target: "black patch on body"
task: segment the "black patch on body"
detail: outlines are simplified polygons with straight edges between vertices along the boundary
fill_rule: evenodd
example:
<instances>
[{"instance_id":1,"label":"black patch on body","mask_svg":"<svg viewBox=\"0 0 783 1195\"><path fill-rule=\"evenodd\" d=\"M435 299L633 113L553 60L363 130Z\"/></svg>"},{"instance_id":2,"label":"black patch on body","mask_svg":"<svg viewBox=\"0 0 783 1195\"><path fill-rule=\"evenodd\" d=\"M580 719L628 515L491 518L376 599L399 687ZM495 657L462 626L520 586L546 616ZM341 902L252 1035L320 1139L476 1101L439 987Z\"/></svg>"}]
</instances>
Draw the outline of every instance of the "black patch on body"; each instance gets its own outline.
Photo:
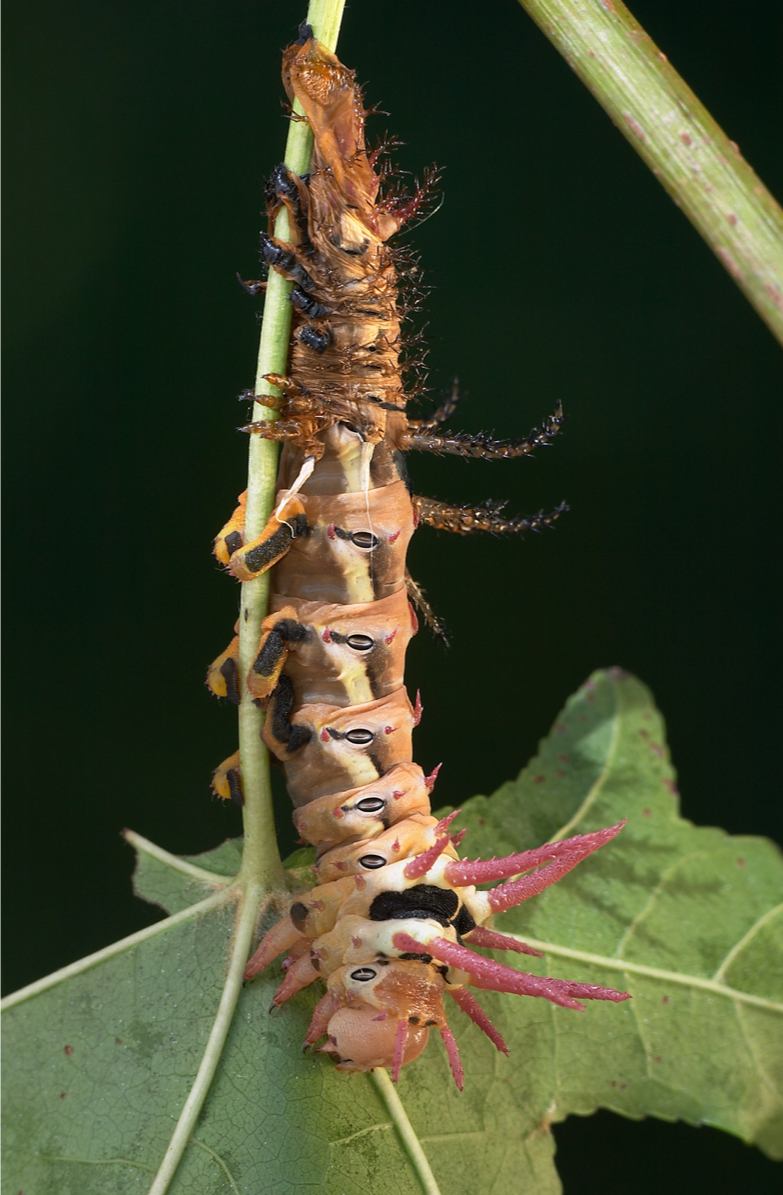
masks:
<instances>
[{"instance_id":1,"label":"black patch on body","mask_svg":"<svg viewBox=\"0 0 783 1195\"><path fill-rule=\"evenodd\" d=\"M306 905L299 901L295 901L290 908L290 916L293 924L300 933L304 933L304 930L309 911Z\"/></svg>"},{"instance_id":2,"label":"black patch on body","mask_svg":"<svg viewBox=\"0 0 783 1195\"><path fill-rule=\"evenodd\" d=\"M445 927L451 923L458 911L459 899L456 893L450 889L445 889L432 885L418 885L400 892L392 891L384 892L375 897L370 907L369 916L371 920L376 921L414 919L435 920Z\"/></svg>"},{"instance_id":3,"label":"black patch on body","mask_svg":"<svg viewBox=\"0 0 783 1195\"><path fill-rule=\"evenodd\" d=\"M313 729L303 724L292 725L287 747L287 750L289 755L294 753L309 743L313 736Z\"/></svg>"},{"instance_id":4,"label":"black patch on body","mask_svg":"<svg viewBox=\"0 0 783 1195\"><path fill-rule=\"evenodd\" d=\"M241 533L237 531L233 531L224 537L224 541L227 551L232 554L243 546L244 541Z\"/></svg>"},{"instance_id":5,"label":"black patch on body","mask_svg":"<svg viewBox=\"0 0 783 1195\"><path fill-rule=\"evenodd\" d=\"M290 618L286 618L278 621L275 625L275 630L280 633L286 642L293 643L306 642L310 637L311 632L308 626Z\"/></svg>"}]
</instances>

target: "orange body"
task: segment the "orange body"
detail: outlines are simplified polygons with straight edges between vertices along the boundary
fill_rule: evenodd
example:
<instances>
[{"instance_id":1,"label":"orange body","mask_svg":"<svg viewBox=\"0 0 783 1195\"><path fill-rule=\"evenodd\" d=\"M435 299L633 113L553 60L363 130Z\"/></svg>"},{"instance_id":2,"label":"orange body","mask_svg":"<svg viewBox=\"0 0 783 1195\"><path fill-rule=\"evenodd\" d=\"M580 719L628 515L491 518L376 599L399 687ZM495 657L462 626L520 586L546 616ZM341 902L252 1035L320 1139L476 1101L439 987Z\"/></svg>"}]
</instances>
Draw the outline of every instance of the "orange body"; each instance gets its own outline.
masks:
<instances>
[{"instance_id":1,"label":"orange body","mask_svg":"<svg viewBox=\"0 0 783 1195\"><path fill-rule=\"evenodd\" d=\"M577 998L622 999L625 994L526 975L467 948L467 941L525 951L524 945L480 929L489 917L554 881L614 834L619 827L491 864L460 862L449 818L439 823L429 810L432 782L413 761L412 732L422 713L403 688L405 651L417 624L408 598L419 594L406 572L406 548L420 517L452 530L519 530L521 521L500 520L495 506L464 512L410 495L401 453L408 446L471 455L522 455L555 434L557 418L528 440L503 444L485 438L436 435L439 418L408 421L399 357L401 340L394 252L386 241L422 206L424 189L408 199L382 197L374 157L364 146L365 110L354 77L305 28L299 41L284 53L283 79L290 99L297 98L315 135L311 175L301 180L278 167L270 184L269 225L281 204L288 206L293 239L286 245L263 233L261 247L270 264L296 283L288 373L268 379L283 391L278 422L251 424L247 430L283 441L276 509L260 538L244 544L243 501L216 539L216 555L241 582L271 568L271 613L264 622L256 660L244 684L268 709L263 738L284 767L299 833L317 848L318 887L293 901L288 915L265 936L247 967L250 978L285 952L288 970L274 1000L280 1004L317 979L327 982L306 1039L312 1046L326 1035L325 1049L345 1071L391 1065L394 1076L425 1047L430 1026L440 1030L459 1086L463 1073L442 1005L448 992L501 1049L506 1048L465 985L538 995L577 1008ZM232 696L237 657L235 640L210 668L208 683L217 695ZM234 756L215 773L219 796L235 796L241 775ZM532 871L539 870L487 892L476 890L475 883Z\"/></svg>"}]
</instances>

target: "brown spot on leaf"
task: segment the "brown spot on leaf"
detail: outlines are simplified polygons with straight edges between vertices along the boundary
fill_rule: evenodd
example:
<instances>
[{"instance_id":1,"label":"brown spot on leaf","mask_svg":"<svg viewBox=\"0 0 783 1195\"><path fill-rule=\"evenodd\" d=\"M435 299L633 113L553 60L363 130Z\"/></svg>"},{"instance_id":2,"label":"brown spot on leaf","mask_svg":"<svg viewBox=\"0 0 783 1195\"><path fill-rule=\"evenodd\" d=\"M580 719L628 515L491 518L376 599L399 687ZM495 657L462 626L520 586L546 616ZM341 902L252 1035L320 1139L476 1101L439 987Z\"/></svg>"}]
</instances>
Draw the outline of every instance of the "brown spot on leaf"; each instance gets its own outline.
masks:
<instances>
[{"instance_id":1,"label":"brown spot on leaf","mask_svg":"<svg viewBox=\"0 0 783 1195\"><path fill-rule=\"evenodd\" d=\"M664 785L673 796L679 795L679 791L677 786L675 782L671 779L666 778L662 780Z\"/></svg>"},{"instance_id":2,"label":"brown spot on leaf","mask_svg":"<svg viewBox=\"0 0 783 1195\"><path fill-rule=\"evenodd\" d=\"M681 141L686 147L690 147L692 144L692 139L688 133L683 132L679 135Z\"/></svg>"},{"instance_id":3,"label":"brown spot on leaf","mask_svg":"<svg viewBox=\"0 0 783 1195\"><path fill-rule=\"evenodd\" d=\"M70 1045L64 1045L64 1053L68 1056L73 1055L74 1051L73 1047Z\"/></svg>"},{"instance_id":4,"label":"brown spot on leaf","mask_svg":"<svg viewBox=\"0 0 783 1195\"><path fill-rule=\"evenodd\" d=\"M669 996L664 996L662 999L662 1004L666 1005L670 1003L671 999Z\"/></svg>"},{"instance_id":5,"label":"brown spot on leaf","mask_svg":"<svg viewBox=\"0 0 783 1195\"><path fill-rule=\"evenodd\" d=\"M544 782L545 778L543 775L539 774L533 778L533 784L539 784Z\"/></svg>"},{"instance_id":6,"label":"brown spot on leaf","mask_svg":"<svg viewBox=\"0 0 783 1195\"><path fill-rule=\"evenodd\" d=\"M737 225L737 216L733 213L729 213L727 217L728 222L732 227Z\"/></svg>"},{"instance_id":7,"label":"brown spot on leaf","mask_svg":"<svg viewBox=\"0 0 783 1195\"><path fill-rule=\"evenodd\" d=\"M738 858L736 862L738 867L743 868L745 867L745 862L744 858Z\"/></svg>"},{"instance_id":8,"label":"brown spot on leaf","mask_svg":"<svg viewBox=\"0 0 783 1195\"><path fill-rule=\"evenodd\" d=\"M642 812L643 816L647 818L651 817L651 812L649 808L645 808Z\"/></svg>"}]
</instances>

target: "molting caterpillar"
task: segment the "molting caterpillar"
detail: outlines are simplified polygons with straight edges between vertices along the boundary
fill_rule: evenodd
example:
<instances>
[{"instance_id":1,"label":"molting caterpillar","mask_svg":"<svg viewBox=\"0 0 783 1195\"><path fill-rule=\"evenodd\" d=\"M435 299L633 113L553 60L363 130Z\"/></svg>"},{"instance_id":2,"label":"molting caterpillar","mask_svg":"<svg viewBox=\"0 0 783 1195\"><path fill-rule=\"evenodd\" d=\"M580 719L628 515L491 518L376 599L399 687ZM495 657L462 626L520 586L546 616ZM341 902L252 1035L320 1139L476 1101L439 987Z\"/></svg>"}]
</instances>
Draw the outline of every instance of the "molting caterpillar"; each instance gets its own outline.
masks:
<instances>
[{"instance_id":1,"label":"molting caterpillar","mask_svg":"<svg viewBox=\"0 0 783 1195\"><path fill-rule=\"evenodd\" d=\"M455 408L454 396L428 419L408 419L400 360L397 254L386 242L426 202L426 185L409 197L382 193L376 154L364 148L365 109L353 75L302 26L299 39L284 53L283 78L289 99L299 101L315 137L311 173L300 179L279 165L266 187L270 227L282 204L290 212L291 243L262 232L261 253L268 265L291 281L294 315L287 374L266 375L283 397L250 396L280 412L277 421L250 423L244 430L283 442L275 510L260 536L245 543L243 500L216 538L215 554L241 582L272 569L270 611L246 683L255 700L267 708L263 739L283 766L300 837L316 847L317 886L294 900L287 915L268 931L246 968L250 979L283 953L285 977L272 1002L277 1006L320 977L327 984L306 1034L348 1072L389 1065L395 1081L402 1065L420 1055L434 1026L444 1039L455 1081L462 1088L463 1072L442 1004L445 993L506 1053L506 1046L469 988L543 997L565 1007L581 1009L580 998L620 1001L628 995L603 987L526 974L476 952L475 947L539 954L523 943L486 927L489 918L539 893L612 838L624 824L495 860L460 860L451 815L439 821L429 811L434 778L412 762L411 732L421 717L420 701L412 705L402 682L406 647L417 628L416 606L436 633L440 626L405 568L408 542L419 522L455 532L516 532L551 525L563 508L528 519L504 516L497 502L474 508L453 507L411 494L403 456L410 449L490 459L524 456L549 443L560 428L561 411L522 441L503 441L442 430ZM239 701L237 638L208 670L212 692ZM215 772L215 792L242 802L239 757L234 755ZM477 891L476 884L505 880L489 891Z\"/></svg>"}]
</instances>

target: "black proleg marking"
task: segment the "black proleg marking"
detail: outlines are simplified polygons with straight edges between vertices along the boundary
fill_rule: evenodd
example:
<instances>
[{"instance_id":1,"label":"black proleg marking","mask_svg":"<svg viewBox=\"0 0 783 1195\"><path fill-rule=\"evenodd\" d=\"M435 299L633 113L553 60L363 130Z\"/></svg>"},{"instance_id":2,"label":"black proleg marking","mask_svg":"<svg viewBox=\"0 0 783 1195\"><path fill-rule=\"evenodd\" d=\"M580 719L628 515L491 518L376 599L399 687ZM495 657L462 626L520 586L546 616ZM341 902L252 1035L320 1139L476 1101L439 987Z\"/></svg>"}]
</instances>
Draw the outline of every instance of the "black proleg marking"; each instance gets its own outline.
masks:
<instances>
[{"instance_id":1,"label":"black proleg marking","mask_svg":"<svg viewBox=\"0 0 783 1195\"><path fill-rule=\"evenodd\" d=\"M226 690L226 695L229 701L236 705L240 705L240 697L238 685L238 676L237 661L232 657L228 657L221 666L220 673L224 679Z\"/></svg>"},{"instance_id":2,"label":"black proleg marking","mask_svg":"<svg viewBox=\"0 0 783 1195\"><path fill-rule=\"evenodd\" d=\"M282 523L278 530L255 547L249 550L244 557L245 566L249 572L256 573L262 572L287 551L293 539L306 535L308 530L306 516L302 514L298 514L292 519Z\"/></svg>"}]
</instances>

